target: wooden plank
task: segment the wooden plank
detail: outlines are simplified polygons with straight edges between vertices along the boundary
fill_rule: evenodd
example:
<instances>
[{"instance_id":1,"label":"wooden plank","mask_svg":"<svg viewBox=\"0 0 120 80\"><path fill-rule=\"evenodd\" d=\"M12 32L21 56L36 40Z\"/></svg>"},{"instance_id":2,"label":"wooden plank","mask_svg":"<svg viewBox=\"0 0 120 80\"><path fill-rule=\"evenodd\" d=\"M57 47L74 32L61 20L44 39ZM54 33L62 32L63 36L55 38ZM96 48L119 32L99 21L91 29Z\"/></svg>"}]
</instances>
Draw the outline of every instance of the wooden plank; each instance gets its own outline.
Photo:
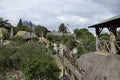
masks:
<instances>
[{"instance_id":1,"label":"wooden plank","mask_svg":"<svg viewBox=\"0 0 120 80\"><path fill-rule=\"evenodd\" d=\"M67 59L68 58L64 58L64 62L63 62L65 67L66 67L70 70L72 74L74 74L78 80L81 80L82 79L82 75L81 74L78 70L78 69L73 66Z\"/></svg>"}]
</instances>

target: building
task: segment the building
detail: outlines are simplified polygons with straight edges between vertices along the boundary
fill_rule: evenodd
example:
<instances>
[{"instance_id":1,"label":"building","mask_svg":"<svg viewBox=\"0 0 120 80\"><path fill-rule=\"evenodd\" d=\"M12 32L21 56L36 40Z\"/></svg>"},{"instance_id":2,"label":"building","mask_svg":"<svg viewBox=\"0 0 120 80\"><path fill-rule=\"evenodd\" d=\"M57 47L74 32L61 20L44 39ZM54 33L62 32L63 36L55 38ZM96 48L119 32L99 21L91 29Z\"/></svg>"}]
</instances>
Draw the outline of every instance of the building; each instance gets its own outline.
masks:
<instances>
[{"instance_id":1,"label":"building","mask_svg":"<svg viewBox=\"0 0 120 80\"><path fill-rule=\"evenodd\" d=\"M31 32L32 33L25 31L18 31L16 35L14 36L16 37L20 36L24 38L25 39L29 39L34 37L38 37L37 36L35 33Z\"/></svg>"}]
</instances>

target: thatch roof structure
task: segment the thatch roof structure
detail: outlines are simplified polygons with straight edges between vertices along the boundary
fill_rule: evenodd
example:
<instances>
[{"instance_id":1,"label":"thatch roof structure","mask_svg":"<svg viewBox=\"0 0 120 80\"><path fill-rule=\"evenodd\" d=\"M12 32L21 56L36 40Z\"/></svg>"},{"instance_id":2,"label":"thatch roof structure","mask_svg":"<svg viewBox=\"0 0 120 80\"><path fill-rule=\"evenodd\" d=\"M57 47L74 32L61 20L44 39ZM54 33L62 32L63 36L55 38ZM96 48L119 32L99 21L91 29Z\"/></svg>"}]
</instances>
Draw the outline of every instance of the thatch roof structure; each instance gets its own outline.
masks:
<instances>
[{"instance_id":1,"label":"thatch roof structure","mask_svg":"<svg viewBox=\"0 0 120 80\"><path fill-rule=\"evenodd\" d=\"M39 42L48 42L48 40L46 38L42 37L40 37L39 40Z\"/></svg>"},{"instance_id":2,"label":"thatch roof structure","mask_svg":"<svg viewBox=\"0 0 120 80\"><path fill-rule=\"evenodd\" d=\"M81 69L85 71L83 75L84 79L82 80L120 80L120 55L102 55L94 53L87 53L89 54L82 55L76 62L76 63L80 71Z\"/></svg>"},{"instance_id":3,"label":"thatch roof structure","mask_svg":"<svg viewBox=\"0 0 120 80\"><path fill-rule=\"evenodd\" d=\"M27 31L18 31L15 36L15 37L19 36L23 36Z\"/></svg>"},{"instance_id":4,"label":"thatch roof structure","mask_svg":"<svg viewBox=\"0 0 120 80\"><path fill-rule=\"evenodd\" d=\"M15 35L15 37L20 36L23 37L24 39L27 39L31 37L32 38L32 37L37 37L37 35L35 33L31 32L31 34L30 34L30 32L27 32L27 31L18 31L17 34ZM31 36L30 36L31 35Z\"/></svg>"},{"instance_id":5,"label":"thatch roof structure","mask_svg":"<svg viewBox=\"0 0 120 80\"><path fill-rule=\"evenodd\" d=\"M30 32L28 32L24 34L23 38L28 39L29 38L37 37L37 35L35 33L31 32L31 37L30 36Z\"/></svg>"}]
</instances>

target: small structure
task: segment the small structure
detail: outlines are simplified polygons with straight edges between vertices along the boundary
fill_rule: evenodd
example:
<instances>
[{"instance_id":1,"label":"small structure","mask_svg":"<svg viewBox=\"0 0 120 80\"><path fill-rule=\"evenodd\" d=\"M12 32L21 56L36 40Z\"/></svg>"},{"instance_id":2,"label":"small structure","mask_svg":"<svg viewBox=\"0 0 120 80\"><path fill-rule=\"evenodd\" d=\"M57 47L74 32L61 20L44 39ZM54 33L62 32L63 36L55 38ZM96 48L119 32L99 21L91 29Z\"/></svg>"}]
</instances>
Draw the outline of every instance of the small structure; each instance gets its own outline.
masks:
<instances>
[{"instance_id":1,"label":"small structure","mask_svg":"<svg viewBox=\"0 0 120 80\"><path fill-rule=\"evenodd\" d=\"M96 32L96 51L108 51L110 53L115 54L119 52L120 50L120 46L117 44L120 43L119 41L116 41L117 33L116 32L118 27L120 27L120 15L117 16L113 17L102 22L88 27L91 28L95 28ZM108 41L103 41L105 42L101 41L100 40L100 35L102 31L104 28L107 28L110 33L110 40Z\"/></svg>"},{"instance_id":2,"label":"small structure","mask_svg":"<svg viewBox=\"0 0 120 80\"><path fill-rule=\"evenodd\" d=\"M95 28L96 30L96 51L104 54L107 52L100 52L103 51L109 51L106 53L111 53L110 55L106 55L96 54L96 52L93 52L85 54L81 56L80 57L80 58L76 60L76 64L79 71L84 70L84 73L82 74L83 80L120 80L120 55L112 55L115 54L120 50L120 46L117 44L120 42L116 41L117 34L116 33L117 28L120 27L120 15L118 16L116 16L106 20L100 23L90 26L88 27L91 28ZM110 40L108 41L101 41L100 38L100 34L103 29L103 28L107 28L109 30L110 34Z\"/></svg>"},{"instance_id":3,"label":"small structure","mask_svg":"<svg viewBox=\"0 0 120 80\"><path fill-rule=\"evenodd\" d=\"M32 33L25 31L21 31L17 32L17 34L15 36L15 37L20 36L24 38L25 39L29 39L34 37L38 37L37 36L35 33L31 32Z\"/></svg>"},{"instance_id":4,"label":"small structure","mask_svg":"<svg viewBox=\"0 0 120 80\"><path fill-rule=\"evenodd\" d=\"M44 42L47 43L48 41L46 38L42 37L40 37L39 40L39 42L44 43Z\"/></svg>"},{"instance_id":5,"label":"small structure","mask_svg":"<svg viewBox=\"0 0 120 80\"><path fill-rule=\"evenodd\" d=\"M19 36L23 36L27 31L18 31L15 36L15 37Z\"/></svg>"},{"instance_id":6,"label":"small structure","mask_svg":"<svg viewBox=\"0 0 120 80\"><path fill-rule=\"evenodd\" d=\"M53 35L58 36L69 35L67 36L72 35L70 32L66 33L64 33L53 30L52 32L47 33L47 35Z\"/></svg>"}]
</instances>

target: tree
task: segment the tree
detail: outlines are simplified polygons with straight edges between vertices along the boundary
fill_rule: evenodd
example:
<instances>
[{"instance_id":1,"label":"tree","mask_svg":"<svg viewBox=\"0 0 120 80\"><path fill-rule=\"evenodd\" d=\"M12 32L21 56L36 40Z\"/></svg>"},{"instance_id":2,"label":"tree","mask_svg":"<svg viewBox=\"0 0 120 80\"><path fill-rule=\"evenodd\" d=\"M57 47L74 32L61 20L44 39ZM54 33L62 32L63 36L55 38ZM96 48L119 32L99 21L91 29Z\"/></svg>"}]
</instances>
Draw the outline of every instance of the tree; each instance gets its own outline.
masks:
<instances>
[{"instance_id":1,"label":"tree","mask_svg":"<svg viewBox=\"0 0 120 80\"><path fill-rule=\"evenodd\" d=\"M90 32L87 30L89 29L83 28L82 29L78 29L74 30L74 34L75 34L77 39L79 39L79 42L77 46L78 50L78 54L80 55L84 53L87 53L91 51L95 51L95 39L94 35Z\"/></svg>"},{"instance_id":2,"label":"tree","mask_svg":"<svg viewBox=\"0 0 120 80\"><path fill-rule=\"evenodd\" d=\"M34 30L36 35L38 36L42 36L42 34L45 38L48 31L49 30L45 27L40 25L37 26L36 26Z\"/></svg>"},{"instance_id":3,"label":"tree","mask_svg":"<svg viewBox=\"0 0 120 80\"><path fill-rule=\"evenodd\" d=\"M82 35L79 30L80 29L76 29L75 28L74 33L77 39L82 37L80 36Z\"/></svg>"},{"instance_id":4,"label":"tree","mask_svg":"<svg viewBox=\"0 0 120 80\"><path fill-rule=\"evenodd\" d=\"M107 33L103 33L100 35L100 39L103 40L110 40L110 35Z\"/></svg>"},{"instance_id":5,"label":"tree","mask_svg":"<svg viewBox=\"0 0 120 80\"><path fill-rule=\"evenodd\" d=\"M8 23L8 20L4 20L3 18L0 18L0 27L9 28L9 26L12 24Z\"/></svg>"},{"instance_id":6,"label":"tree","mask_svg":"<svg viewBox=\"0 0 120 80\"><path fill-rule=\"evenodd\" d=\"M62 22L59 27L59 32L66 33L67 33L67 28Z\"/></svg>"},{"instance_id":7,"label":"tree","mask_svg":"<svg viewBox=\"0 0 120 80\"><path fill-rule=\"evenodd\" d=\"M2 18L0 18L0 28L2 28L1 31L2 29L3 39L9 39L10 35L11 27L13 26L7 21L9 20L5 20Z\"/></svg>"},{"instance_id":8,"label":"tree","mask_svg":"<svg viewBox=\"0 0 120 80\"><path fill-rule=\"evenodd\" d=\"M19 30L26 31L30 31L29 27L24 25L23 25L22 21L21 17L17 25L17 31L21 31Z\"/></svg>"}]
</instances>

